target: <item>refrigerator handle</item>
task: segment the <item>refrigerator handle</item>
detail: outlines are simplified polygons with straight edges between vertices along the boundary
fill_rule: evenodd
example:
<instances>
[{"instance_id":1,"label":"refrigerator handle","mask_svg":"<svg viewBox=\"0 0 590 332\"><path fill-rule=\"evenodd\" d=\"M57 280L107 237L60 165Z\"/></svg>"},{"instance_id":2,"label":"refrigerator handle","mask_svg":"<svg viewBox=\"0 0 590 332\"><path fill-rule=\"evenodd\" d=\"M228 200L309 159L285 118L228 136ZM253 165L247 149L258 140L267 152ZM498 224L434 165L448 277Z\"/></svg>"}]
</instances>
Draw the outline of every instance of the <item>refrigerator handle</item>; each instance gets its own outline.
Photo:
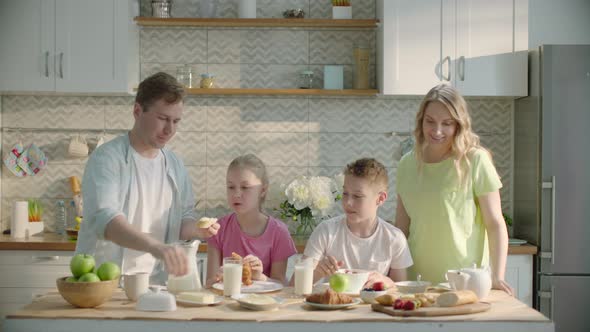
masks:
<instances>
[{"instance_id":1,"label":"refrigerator handle","mask_svg":"<svg viewBox=\"0 0 590 332\"><path fill-rule=\"evenodd\" d=\"M551 252L547 253L548 252L541 252L540 255L543 258L551 258L551 263L554 264L555 243L554 239L555 235L555 218L556 210L555 212L556 202L555 194L556 192L556 179L553 175L550 182L542 182L542 189L551 189L551 217L550 221L551 229L550 244Z\"/></svg>"},{"instance_id":2,"label":"refrigerator handle","mask_svg":"<svg viewBox=\"0 0 590 332\"><path fill-rule=\"evenodd\" d=\"M549 292L545 291L539 291L538 294L539 298L542 298L549 299L550 303L550 313L551 317L548 317L552 320L554 320L554 301L555 287L553 286L551 286L551 290Z\"/></svg>"}]
</instances>

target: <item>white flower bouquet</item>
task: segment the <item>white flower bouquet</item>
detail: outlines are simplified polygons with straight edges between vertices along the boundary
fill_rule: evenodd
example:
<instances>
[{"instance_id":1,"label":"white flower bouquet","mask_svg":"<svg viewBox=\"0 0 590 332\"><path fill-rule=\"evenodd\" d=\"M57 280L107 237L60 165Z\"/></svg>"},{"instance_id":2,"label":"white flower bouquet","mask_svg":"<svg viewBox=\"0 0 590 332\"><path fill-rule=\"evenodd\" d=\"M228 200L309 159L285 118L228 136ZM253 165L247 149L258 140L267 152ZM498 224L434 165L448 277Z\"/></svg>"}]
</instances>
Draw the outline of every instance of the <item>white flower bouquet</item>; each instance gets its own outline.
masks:
<instances>
[{"instance_id":1,"label":"white flower bouquet","mask_svg":"<svg viewBox=\"0 0 590 332\"><path fill-rule=\"evenodd\" d=\"M299 223L296 230L296 235L303 235L310 234L317 224L317 220L327 217L331 211L335 202L341 199L341 191L343 180L343 175L339 174L334 179L322 176L315 176L311 177L303 176L299 177L286 186L284 192L286 196L286 200L280 204L281 218L285 220L290 219Z\"/></svg>"}]
</instances>

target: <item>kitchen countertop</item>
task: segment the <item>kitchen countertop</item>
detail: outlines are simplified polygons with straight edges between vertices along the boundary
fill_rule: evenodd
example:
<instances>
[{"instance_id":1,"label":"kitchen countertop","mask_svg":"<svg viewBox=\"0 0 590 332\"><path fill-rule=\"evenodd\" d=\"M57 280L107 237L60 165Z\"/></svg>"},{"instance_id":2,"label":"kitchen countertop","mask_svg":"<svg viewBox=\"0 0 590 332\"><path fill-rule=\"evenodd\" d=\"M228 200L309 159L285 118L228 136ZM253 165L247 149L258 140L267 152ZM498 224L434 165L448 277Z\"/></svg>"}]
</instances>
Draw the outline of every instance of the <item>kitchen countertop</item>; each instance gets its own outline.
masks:
<instances>
[{"instance_id":1,"label":"kitchen countertop","mask_svg":"<svg viewBox=\"0 0 590 332\"><path fill-rule=\"evenodd\" d=\"M58 235L54 233L44 233L21 239L13 239L8 235L0 235L0 250L41 250L64 251L75 251L76 242L68 240L67 237ZM514 246L509 246L508 255L535 255L537 252L537 247L529 244ZM296 237L295 242L298 253L302 253L305 247L306 239ZM197 252L206 253L207 249L206 243L201 243Z\"/></svg>"},{"instance_id":2,"label":"kitchen countertop","mask_svg":"<svg viewBox=\"0 0 590 332\"><path fill-rule=\"evenodd\" d=\"M140 331L162 329L181 331L193 331L197 330L220 331L239 329L245 331L298 331L311 328L332 331L357 331L361 329L376 331L465 331L474 330L497 331L554 331L554 324L537 311L503 292L494 290L485 300L491 304L491 310L482 313L463 315L431 317L395 317L372 311L370 305L360 304L345 310L325 311L321 310L317 311L302 303L303 299L294 295L291 287L287 287L275 295L282 297L287 301L279 309L272 311L251 311L241 308L235 301L226 298L222 305L199 307L184 307L180 305L175 312L141 312L135 310L135 303L128 301L121 289L116 290L111 300L94 309L81 309L72 307L56 292L51 292L37 298L30 304L13 314L7 315L4 328L11 331L27 331L43 329L45 331L83 331L87 332L111 330Z\"/></svg>"}]
</instances>

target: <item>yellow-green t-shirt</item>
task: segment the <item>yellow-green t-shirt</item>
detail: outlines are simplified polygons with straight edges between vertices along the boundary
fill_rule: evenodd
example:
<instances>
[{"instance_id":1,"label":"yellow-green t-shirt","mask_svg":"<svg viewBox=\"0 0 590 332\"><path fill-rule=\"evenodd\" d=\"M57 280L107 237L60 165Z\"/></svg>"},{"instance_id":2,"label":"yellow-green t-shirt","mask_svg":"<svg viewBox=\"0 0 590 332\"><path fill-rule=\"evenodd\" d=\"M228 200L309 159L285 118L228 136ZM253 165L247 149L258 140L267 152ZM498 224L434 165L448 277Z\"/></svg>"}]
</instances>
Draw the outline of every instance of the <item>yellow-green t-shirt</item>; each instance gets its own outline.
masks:
<instances>
[{"instance_id":1,"label":"yellow-green t-shirt","mask_svg":"<svg viewBox=\"0 0 590 332\"><path fill-rule=\"evenodd\" d=\"M471 169L463 186L460 185L453 158L449 158L439 163L424 163L420 172L418 169L415 156L413 151L405 155L400 162L397 174L397 191L410 218L410 232L408 241L414 264L409 270L409 280L416 280L417 275L421 274L423 280L438 283L445 281L446 270L470 267L474 262L478 265L489 265L489 253L487 237L479 205L475 197L498 190L502 185L491 159L485 150L479 149L470 154Z\"/></svg>"}]
</instances>

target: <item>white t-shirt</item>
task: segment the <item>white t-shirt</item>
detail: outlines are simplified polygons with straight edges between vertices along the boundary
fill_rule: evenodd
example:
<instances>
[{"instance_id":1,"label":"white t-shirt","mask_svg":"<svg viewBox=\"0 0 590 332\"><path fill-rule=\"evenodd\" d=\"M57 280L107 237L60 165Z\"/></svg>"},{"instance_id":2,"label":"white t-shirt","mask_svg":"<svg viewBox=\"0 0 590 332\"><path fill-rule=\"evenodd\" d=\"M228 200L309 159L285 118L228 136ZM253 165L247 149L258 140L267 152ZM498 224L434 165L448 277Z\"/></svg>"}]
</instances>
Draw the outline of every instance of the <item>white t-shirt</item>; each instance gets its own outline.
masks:
<instances>
[{"instance_id":1,"label":"white t-shirt","mask_svg":"<svg viewBox=\"0 0 590 332\"><path fill-rule=\"evenodd\" d=\"M131 178L131 185L129 195L128 221L133 228L144 233L161 242L165 242L169 210L172 205L172 188L166 174L165 159L161 150L156 157L152 159L143 157L132 149L132 161L134 165L134 171ZM122 273L152 272L155 265L156 259L151 254L126 248L123 248Z\"/></svg>"},{"instance_id":2,"label":"white t-shirt","mask_svg":"<svg viewBox=\"0 0 590 332\"><path fill-rule=\"evenodd\" d=\"M304 255L317 261L326 256L333 256L339 261L344 261L344 268L370 270L375 270L387 276L390 269L402 269L411 266L413 262L405 236L401 230L379 218L376 230L370 237L361 238L351 233L346 223L346 216L344 215L321 222L312 233L305 247Z\"/></svg>"}]
</instances>

